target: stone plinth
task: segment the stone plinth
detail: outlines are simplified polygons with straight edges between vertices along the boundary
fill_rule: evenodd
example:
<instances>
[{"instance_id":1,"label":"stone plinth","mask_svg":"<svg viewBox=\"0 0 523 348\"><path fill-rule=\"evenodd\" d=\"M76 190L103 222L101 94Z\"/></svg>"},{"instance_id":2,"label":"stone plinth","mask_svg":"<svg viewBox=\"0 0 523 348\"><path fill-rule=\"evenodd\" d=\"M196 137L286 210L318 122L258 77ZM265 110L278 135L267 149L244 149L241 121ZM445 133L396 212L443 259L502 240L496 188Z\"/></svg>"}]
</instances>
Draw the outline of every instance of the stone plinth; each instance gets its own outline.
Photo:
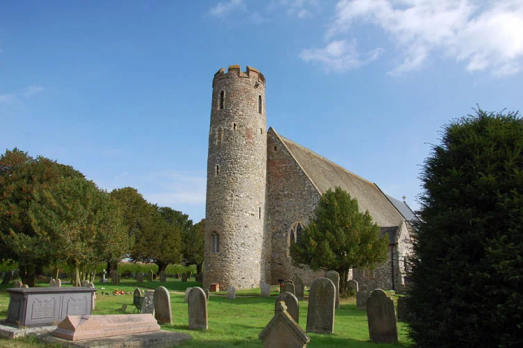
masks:
<instances>
[{"instance_id":1,"label":"stone plinth","mask_svg":"<svg viewBox=\"0 0 523 348\"><path fill-rule=\"evenodd\" d=\"M57 329L53 333L54 336L73 341L131 334L160 331L160 327L152 315L148 314L136 314L132 315L104 315L94 316L90 315L78 316L68 316L59 324Z\"/></svg>"},{"instance_id":2,"label":"stone plinth","mask_svg":"<svg viewBox=\"0 0 523 348\"><path fill-rule=\"evenodd\" d=\"M93 299L96 288L12 288L7 290L10 295L10 300L6 322L13 325L30 327L52 325L64 320L67 315L91 315Z\"/></svg>"}]
</instances>

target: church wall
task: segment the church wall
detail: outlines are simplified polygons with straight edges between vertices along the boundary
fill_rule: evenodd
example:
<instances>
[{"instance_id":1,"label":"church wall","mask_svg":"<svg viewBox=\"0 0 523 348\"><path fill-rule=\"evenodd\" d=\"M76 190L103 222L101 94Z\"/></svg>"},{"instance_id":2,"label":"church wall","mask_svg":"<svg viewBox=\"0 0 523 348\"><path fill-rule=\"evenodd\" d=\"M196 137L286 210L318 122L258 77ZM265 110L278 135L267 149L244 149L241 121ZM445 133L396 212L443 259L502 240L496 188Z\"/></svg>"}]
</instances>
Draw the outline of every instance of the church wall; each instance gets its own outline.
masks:
<instances>
[{"instance_id":1,"label":"church wall","mask_svg":"<svg viewBox=\"0 0 523 348\"><path fill-rule=\"evenodd\" d=\"M307 225L319 202L320 195L316 189L272 129L268 131L267 146L267 205L266 228L271 237L272 243L270 259L271 267L271 283L276 284L279 279L294 279L296 275L301 277L305 284L311 284L314 279L323 275L323 271L314 272L308 268L303 269L292 266L288 250L288 238L292 225L297 222Z\"/></svg>"}]
</instances>

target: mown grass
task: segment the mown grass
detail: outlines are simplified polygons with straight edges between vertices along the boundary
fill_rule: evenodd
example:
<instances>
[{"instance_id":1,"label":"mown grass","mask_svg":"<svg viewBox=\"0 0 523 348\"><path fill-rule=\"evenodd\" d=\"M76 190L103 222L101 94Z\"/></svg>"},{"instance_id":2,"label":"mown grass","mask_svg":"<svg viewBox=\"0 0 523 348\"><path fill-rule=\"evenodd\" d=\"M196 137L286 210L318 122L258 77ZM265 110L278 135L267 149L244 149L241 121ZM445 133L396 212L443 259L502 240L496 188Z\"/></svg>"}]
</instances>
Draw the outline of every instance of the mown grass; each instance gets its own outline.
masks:
<instances>
[{"instance_id":1,"label":"mown grass","mask_svg":"<svg viewBox=\"0 0 523 348\"><path fill-rule=\"evenodd\" d=\"M259 289L238 291L236 300L228 300L223 294L211 294L208 305L209 325L209 330L205 331L188 330L188 310L187 305L184 301L184 292L186 287L201 286L195 280L183 283L179 280L169 278L165 284L157 281L139 284L133 279L124 279L119 286L95 283L98 290L96 306L93 314L98 315L120 314L116 311L124 304L128 305L126 313L132 313L134 308L132 304L132 295L101 295L102 289L104 293L111 293L116 289L131 293L137 286L141 289L153 289L159 286L164 286L171 291L171 301L173 317L173 325L162 325L162 329L190 334L194 338L182 346L187 347L219 348L238 347L263 347L258 335L274 315L274 302L278 293L273 291L270 298L261 298ZM346 347L353 348L363 348L408 347L410 343L407 337L407 327L402 323L398 323L400 342L394 345L388 344L377 345L369 341L366 313L362 311L357 311L354 298L341 299L341 308L336 311L335 328L335 333L330 335L308 334L311 339L310 348ZM30 337L11 341L0 339L0 347L13 348L50 348L55 346L40 344ZM6 319L9 298L3 285L0 291L0 319ZM308 303L300 300L300 326L305 329Z\"/></svg>"}]
</instances>

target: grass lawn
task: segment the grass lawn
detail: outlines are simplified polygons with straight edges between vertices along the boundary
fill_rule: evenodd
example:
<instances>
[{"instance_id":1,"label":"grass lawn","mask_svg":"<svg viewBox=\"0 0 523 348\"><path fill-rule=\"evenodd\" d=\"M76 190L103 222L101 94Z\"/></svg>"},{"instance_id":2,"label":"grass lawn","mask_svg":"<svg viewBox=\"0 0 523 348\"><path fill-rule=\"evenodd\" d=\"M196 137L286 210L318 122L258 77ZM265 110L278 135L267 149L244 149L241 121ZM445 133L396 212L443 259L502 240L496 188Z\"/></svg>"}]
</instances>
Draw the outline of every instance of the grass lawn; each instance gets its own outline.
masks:
<instances>
[{"instance_id":1,"label":"grass lawn","mask_svg":"<svg viewBox=\"0 0 523 348\"><path fill-rule=\"evenodd\" d=\"M143 282L138 288L147 290L162 285L171 291L171 299L173 318L173 325L162 325L162 329L190 334L194 338L182 347L207 347L211 348L230 347L262 347L262 342L257 338L259 334L274 314L275 290L270 298L263 298L259 296L259 290L238 291L236 300L228 300L225 296L212 294L208 302L209 324L209 330L205 331L188 330L188 313L187 304L183 301L185 288L201 285L193 280L183 284L180 280L168 278L167 283L153 282ZM369 341L366 312L356 310L355 299L341 299L341 309L336 311L335 324L335 333L330 335L323 335L308 333L311 340L307 347L318 348L336 347L363 348L408 347L407 328L403 323L398 323L400 342L396 344L374 344ZM108 284L95 283L97 294L96 309L92 312L95 315L121 314L116 310L127 304L127 313L133 313L132 295L101 295L101 287L105 288L104 292L111 292L116 289L132 292L138 285L134 279L123 279L119 287ZM28 338L13 340L0 339L0 347L11 348L50 348L55 346L39 344L32 338ZM4 289L10 286L0 285L0 319L6 319L9 299L8 294ZM305 330L308 302L300 300L300 326Z\"/></svg>"}]
</instances>

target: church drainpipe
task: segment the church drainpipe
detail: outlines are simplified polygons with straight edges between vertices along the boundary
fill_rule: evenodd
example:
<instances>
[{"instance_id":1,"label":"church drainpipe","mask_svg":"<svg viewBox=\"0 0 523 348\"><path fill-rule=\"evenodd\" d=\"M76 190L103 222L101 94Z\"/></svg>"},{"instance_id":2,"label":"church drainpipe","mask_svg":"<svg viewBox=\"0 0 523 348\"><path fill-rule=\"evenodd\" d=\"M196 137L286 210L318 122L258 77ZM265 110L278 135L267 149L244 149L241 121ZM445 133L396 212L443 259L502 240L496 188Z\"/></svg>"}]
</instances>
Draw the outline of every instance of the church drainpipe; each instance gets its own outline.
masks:
<instances>
[{"instance_id":1,"label":"church drainpipe","mask_svg":"<svg viewBox=\"0 0 523 348\"><path fill-rule=\"evenodd\" d=\"M394 273L394 261L393 263L394 248L395 247L391 246L391 277L392 277L391 281L392 286L392 290L395 290Z\"/></svg>"}]
</instances>

